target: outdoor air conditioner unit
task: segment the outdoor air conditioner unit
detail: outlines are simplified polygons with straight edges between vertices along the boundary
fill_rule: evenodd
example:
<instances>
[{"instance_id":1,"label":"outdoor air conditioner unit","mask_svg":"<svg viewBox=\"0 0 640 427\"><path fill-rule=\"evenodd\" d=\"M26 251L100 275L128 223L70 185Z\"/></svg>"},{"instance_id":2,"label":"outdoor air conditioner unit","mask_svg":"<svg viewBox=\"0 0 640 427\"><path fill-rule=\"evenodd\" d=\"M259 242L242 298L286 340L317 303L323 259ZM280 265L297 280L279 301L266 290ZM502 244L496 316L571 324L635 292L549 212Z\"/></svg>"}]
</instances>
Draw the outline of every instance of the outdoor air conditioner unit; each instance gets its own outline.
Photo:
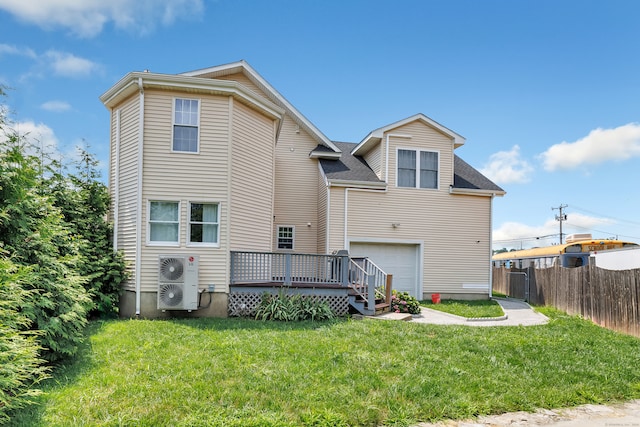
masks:
<instances>
[{"instance_id":1,"label":"outdoor air conditioner unit","mask_svg":"<svg viewBox=\"0 0 640 427\"><path fill-rule=\"evenodd\" d=\"M198 256L192 255L160 255L158 263L158 290L157 294L158 298L157 307L161 310L196 310L198 307Z\"/></svg>"}]
</instances>

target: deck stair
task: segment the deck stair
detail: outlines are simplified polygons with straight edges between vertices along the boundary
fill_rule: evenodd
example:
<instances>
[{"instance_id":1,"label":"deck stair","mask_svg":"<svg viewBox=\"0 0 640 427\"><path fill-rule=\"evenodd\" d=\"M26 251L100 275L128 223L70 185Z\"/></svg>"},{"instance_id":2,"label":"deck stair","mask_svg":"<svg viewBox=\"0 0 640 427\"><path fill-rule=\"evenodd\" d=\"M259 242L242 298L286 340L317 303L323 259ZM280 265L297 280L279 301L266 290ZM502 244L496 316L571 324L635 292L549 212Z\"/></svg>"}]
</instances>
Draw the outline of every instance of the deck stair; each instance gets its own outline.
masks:
<instances>
[{"instance_id":1,"label":"deck stair","mask_svg":"<svg viewBox=\"0 0 640 427\"><path fill-rule=\"evenodd\" d=\"M349 280L348 285L350 289L349 296L349 300L352 307L362 314L367 315L378 315L390 311L392 276L387 274L379 267L368 258L362 257L349 258L349 269L347 273Z\"/></svg>"}]
</instances>

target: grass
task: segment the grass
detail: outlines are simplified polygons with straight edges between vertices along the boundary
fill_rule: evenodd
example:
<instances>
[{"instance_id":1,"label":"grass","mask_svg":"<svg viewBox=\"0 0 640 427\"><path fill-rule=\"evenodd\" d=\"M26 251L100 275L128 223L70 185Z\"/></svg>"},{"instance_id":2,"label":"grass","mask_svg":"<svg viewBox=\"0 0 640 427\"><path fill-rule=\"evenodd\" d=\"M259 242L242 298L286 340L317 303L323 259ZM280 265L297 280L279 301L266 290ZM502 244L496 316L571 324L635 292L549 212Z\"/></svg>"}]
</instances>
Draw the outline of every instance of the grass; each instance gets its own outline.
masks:
<instances>
[{"instance_id":1,"label":"grass","mask_svg":"<svg viewBox=\"0 0 640 427\"><path fill-rule=\"evenodd\" d=\"M468 318L482 318L499 317L504 315L504 312L499 304L493 300L478 300L470 301L448 300L443 300L438 304L434 304L429 300L420 301L421 305L428 308L433 309Z\"/></svg>"},{"instance_id":2,"label":"grass","mask_svg":"<svg viewBox=\"0 0 640 427\"><path fill-rule=\"evenodd\" d=\"M57 369L53 378L45 384L45 394L32 406L13 417L12 426L369 426L391 425L406 426L422 421L468 418L483 414L578 405L640 398L640 340L609 331L576 317L571 317L550 309L540 309L552 320L546 325L527 327L501 327L439 326L409 322L340 320L327 323L283 323L236 319L200 319L167 321L119 320L91 323L85 348L76 360Z\"/></svg>"}]
</instances>

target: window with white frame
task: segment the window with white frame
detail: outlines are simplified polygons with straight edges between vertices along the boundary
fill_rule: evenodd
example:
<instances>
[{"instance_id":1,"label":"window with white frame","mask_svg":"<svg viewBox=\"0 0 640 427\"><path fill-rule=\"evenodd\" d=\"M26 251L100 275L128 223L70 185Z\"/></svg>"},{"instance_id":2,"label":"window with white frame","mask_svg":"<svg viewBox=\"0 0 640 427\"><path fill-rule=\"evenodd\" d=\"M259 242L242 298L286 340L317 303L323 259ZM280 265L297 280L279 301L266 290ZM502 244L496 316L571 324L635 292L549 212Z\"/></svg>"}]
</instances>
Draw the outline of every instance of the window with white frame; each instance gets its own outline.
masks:
<instances>
[{"instance_id":1,"label":"window with white frame","mask_svg":"<svg viewBox=\"0 0 640 427\"><path fill-rule=\"evenodd\" d=\"M173 127L173 136L172 151L198 153L199 123L199 100L195 99L188 99L176 98L174 102Z\"/></svg>"},{"instance_id":2,"label":"window with white frame","mask_svg":"<svg viewBox=\"0 0 640 427\"><path fill-rule=\"evenodd\" d=\"M277 249L294 249L294 226L278 226L277 233Z\"/></svg>"},{"instance_id":3,"label":"window with white frame","mask_svg":"<svg viewBox=\"0 0 640 427\"><path fill-rule=\"evenodd\" d=\"M439 158L439 153L431 151L399 149L397 155L397 187L426 188L434 189L438 188Z\"/></svg>"},{"instance_id":4,"label":"window with white frame","mask_svg":"<svg viewBox=\"0 0 640 427\"><path fill-rule=\"evenodd\" d=\"M149 241L157 243L168 243L175 244L179 243L179 202L171 201L149 201Z\"/></svg>"},{"instance_id":5,"label":"window with white frame","mask_svg":"<svg viewBox=\"0 0 640 427\"><path fill-rule=\"evenodd\" d=\"M189 244L216 245L219 243L219 203L199 203L191 202L189 205Z\"/></svg>"}]
</instances>

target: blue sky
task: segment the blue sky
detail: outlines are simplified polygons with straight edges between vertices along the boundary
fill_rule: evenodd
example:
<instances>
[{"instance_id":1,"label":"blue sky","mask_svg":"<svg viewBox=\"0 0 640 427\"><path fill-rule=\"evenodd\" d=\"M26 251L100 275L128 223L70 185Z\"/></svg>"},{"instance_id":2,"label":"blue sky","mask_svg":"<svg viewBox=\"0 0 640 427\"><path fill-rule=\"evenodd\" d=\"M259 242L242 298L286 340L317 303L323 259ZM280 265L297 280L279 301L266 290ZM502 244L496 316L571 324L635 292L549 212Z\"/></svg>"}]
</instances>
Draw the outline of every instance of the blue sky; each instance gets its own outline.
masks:
<instances>
[{"instance_id":1,"label":"blue sky","mask_svg":"<svg viewBox=\"0 0 640 427\"><path fill-rule=\"evenodd\" d=\"M5 102L15 127L56 155L71 160L76 146L86 144L105 166L108 160L109 114L97 98L129 71L149 71L172 74L209 67L244 59L333 141L359 142L372 130L421 112L467 138L466 144L455 152L507 191L506 197L494 199L493 235L496 247L527 247L558 242L557 206L567 205L563 233L590 233L599 238L614 236L640 243L640 47L640 2L633 0L415 0L371 1L253 0L38 0L0 0L0 83L10 88Z\"/></svg>"}]
</instances>

